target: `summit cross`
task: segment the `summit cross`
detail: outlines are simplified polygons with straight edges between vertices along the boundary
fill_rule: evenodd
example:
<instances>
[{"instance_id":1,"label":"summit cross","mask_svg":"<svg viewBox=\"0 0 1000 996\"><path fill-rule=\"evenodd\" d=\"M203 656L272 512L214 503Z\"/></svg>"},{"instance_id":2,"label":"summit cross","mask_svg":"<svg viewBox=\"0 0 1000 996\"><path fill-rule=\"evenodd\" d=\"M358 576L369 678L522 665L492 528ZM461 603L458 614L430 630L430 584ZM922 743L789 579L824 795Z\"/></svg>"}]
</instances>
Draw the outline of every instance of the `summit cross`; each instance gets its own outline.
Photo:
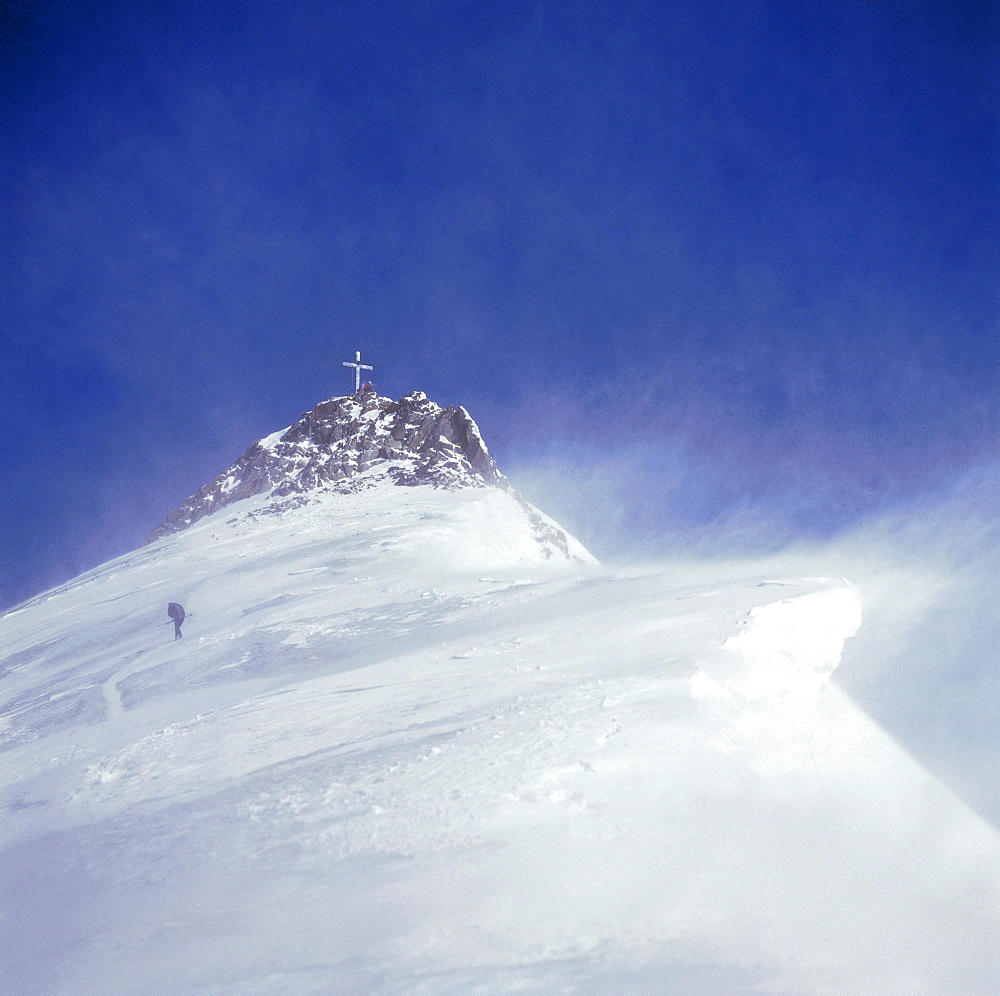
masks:
<instances>
[{"instance_id":1,"label":"summit cross","mask_svg":"<svg viewBox=\"0 0 1000 996\"><path fill-rule=\"evenodd\" d=\"M360 389L360 374L361 370L373 370L373 366L361 363L361 355L360 351L356 351L356 360L353 362L343 361L343 366L354 368L355 374L355 394L359 393Z\"/></svg>"}]
</instances>

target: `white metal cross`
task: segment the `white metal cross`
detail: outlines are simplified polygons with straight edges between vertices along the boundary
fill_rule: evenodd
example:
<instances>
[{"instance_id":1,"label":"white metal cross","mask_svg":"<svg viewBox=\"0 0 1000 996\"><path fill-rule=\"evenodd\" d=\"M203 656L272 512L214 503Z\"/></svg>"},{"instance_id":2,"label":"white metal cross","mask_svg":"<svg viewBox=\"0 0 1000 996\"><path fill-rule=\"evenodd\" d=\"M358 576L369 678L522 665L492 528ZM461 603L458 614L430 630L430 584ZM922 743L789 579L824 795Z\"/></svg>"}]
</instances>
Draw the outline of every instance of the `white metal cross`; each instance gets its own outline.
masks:
<instances>
[{"instance_id":1,"label":"white metal cross","mask_svg":"<svg viewBox=\"0 0 1000 996\"><path fill-rule=\"evenodd\" d=\"M343 366L355 368L355 394L359 393L360 389L360 374L361 370L373 370L373 366L361 363L361 355L360 351L356 351L356 360L353 362L343 361Z\"/></svg>"}]
</instances>

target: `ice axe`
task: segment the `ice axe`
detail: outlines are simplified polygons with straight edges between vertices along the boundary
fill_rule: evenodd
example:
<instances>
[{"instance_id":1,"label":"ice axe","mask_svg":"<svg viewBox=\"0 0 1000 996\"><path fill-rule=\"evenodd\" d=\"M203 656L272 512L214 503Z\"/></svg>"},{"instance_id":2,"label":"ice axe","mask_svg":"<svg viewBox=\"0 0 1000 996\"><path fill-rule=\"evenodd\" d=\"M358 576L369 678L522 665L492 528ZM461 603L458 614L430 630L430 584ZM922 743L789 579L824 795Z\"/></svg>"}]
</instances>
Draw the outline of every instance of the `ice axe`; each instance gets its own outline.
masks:
<instances>
[{"instance_id":1,"label":"ice axe","mask_svg":"<svg viewBox=\"0 0 1000 996\"><path fill-rule=\"evenodd\" d=\"M164 626L173 624L175 620L171 619L166 622L161 623L157 625L158 628ZM185 623L189 618L192 618L196 615L193 613L186 613L184 619Z\"/></svg>"}]
</instances>

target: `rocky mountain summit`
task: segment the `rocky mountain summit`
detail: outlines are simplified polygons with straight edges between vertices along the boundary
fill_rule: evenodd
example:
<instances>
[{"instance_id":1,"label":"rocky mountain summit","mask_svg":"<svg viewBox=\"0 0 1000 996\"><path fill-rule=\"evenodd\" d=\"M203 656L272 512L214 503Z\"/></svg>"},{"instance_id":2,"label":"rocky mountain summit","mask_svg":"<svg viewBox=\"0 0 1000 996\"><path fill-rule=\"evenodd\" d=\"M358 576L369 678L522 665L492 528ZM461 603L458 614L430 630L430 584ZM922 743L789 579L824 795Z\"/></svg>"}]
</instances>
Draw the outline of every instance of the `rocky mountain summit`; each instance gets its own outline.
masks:
<instances>
[{"instance_id":1,"label":"rocky mountain summit","mask_svg":"<svg viewBox=\"0 0 1000 996\"><path fill-rule=\"evenodd\" d=\"M356 394L325 400L289 427L253 443L236 462L174 510L146 539L147 543L189 527L202 518L236 502L261 495L288 500L275 505L275 510L285 509L322 493L350 493L384 483L400 486L425 485L440 488L497 487L509 493L525 511L541 542L569 555L566 537L515 491L496 466L475 422L464 407L441 407L417 390L395 402L367 389Z\"/></svg>"}]
</instances>

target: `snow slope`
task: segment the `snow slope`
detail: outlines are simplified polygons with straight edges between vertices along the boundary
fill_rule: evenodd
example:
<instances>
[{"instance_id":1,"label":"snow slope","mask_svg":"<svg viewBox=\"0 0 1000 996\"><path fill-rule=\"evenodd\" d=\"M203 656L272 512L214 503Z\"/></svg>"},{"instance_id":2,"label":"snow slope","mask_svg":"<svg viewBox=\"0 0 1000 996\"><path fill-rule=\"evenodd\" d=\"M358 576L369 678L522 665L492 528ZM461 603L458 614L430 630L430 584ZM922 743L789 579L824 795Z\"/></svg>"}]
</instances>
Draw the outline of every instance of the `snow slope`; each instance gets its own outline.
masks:
<instances>
[{"instance_id":1,"label":"snow slope","mask_svg":"<svg viewBox=\"0 0 1000 996\"><path fill-rule=\"evenodd\" d=\"M863 622L859 593L844 580L740 573L731 566L674 566L638 571L601 569L576 545L577 559L545 559L519 504L503 490L375 487L272 515L264 503L241 502L33 600L0 619L0 976L3 993L530 992L990 993L1000 979L1000 837L901 750L829 682L845 643ZM189 609L183 640L174 642L164 609L174 599Z\"/></svg>"}]
</instances>

